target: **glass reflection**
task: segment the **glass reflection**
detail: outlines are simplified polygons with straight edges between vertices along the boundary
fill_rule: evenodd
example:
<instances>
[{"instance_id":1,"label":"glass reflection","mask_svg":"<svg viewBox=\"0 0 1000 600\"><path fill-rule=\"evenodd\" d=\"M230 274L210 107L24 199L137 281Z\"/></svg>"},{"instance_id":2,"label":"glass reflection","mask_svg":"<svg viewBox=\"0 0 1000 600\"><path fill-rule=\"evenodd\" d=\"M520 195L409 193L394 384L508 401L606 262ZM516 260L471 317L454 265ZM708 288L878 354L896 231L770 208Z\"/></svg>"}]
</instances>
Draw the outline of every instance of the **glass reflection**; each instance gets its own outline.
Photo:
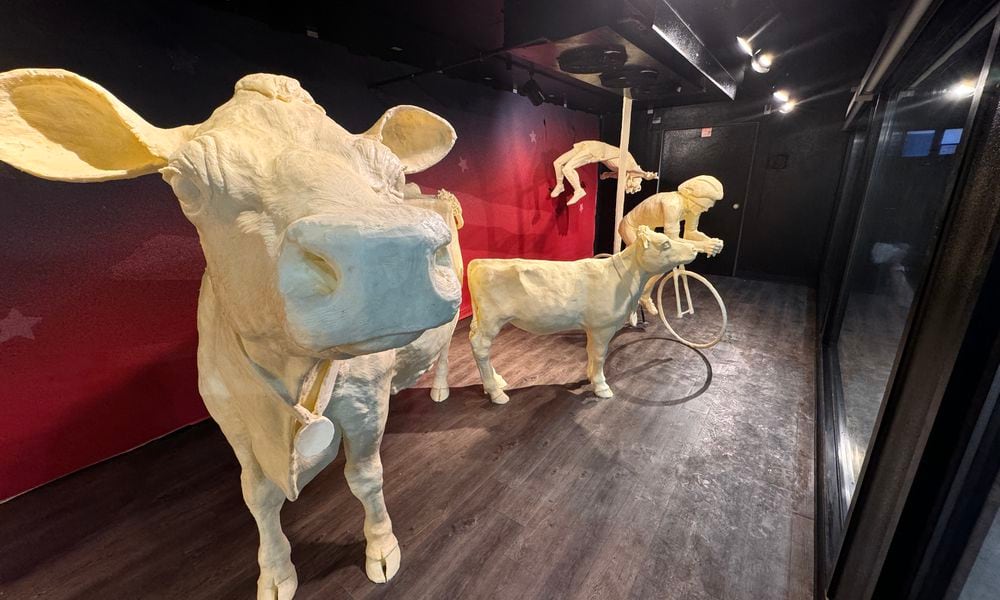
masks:
<instances>
[{"instance_id":1,"label":"glass reflection","mask_svg":"<svg viewBox=\"0 0 1000 600\"><path fill-rule=\"evenodd\" d=\"M856 479L861 469L901 342L915 295L926 274L942 223L961 154L962 135L974 98L969 82L975 82L988 52L988 27L931 73L891 96L852 251L844 315L837 346L842 381L846 435L850 446L847 469Z\"/></svg>"},{"instance_id":2,"label":"glass reflection","mask_svg":"<svg viewBox=\"0 0 1000 600\"><path fill-rule=\"evenodd\" d=\"M962 588L959 600L995 600L1000 597L1000 512L996 512L992 524L981 546L977 551L976 558L970 573Z\"/></svg>"}]
</instances>

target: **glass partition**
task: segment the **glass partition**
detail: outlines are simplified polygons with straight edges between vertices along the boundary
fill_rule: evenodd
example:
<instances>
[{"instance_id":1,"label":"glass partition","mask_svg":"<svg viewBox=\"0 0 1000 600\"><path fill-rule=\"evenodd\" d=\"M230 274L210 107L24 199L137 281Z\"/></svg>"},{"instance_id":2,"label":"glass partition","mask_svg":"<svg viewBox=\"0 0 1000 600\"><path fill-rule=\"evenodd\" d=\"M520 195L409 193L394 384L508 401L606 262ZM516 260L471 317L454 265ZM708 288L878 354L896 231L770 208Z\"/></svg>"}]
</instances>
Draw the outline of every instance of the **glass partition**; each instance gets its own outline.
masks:
<instances>
[{"instance_id":1,"label":"glass partition","mask_svg":"<svg viewBox=\"0 0 1000 600\"><path fill-rule=\"evenodd\" d=\"M990 28L986 28L940 58L923 74L903 88L883 93L883 97L889 98L857 229L853 238L843 296L843 315L837 345L843 400L842 429L847 455L841 457L850 488L860 473L906 329L916 295L926 275L943 223L943 219L958 169L977 80L988 53Z\"/></svg>"}]
</instances>

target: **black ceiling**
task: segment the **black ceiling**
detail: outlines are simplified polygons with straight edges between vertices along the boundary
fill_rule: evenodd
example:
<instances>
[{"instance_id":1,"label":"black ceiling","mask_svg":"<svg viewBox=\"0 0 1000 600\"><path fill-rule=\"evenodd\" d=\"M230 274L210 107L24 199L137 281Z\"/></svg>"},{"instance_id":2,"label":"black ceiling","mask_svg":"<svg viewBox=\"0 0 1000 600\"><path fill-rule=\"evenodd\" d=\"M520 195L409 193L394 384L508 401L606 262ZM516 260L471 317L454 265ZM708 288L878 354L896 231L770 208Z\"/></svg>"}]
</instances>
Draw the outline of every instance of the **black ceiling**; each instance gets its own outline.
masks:
<instances>
[{"instance_id":1,"label":"black ceiling","mask_svg":"<svg viewBox=\"0 0 1000 600\"><path fill-rule=\"evenodd\" d=\"M621 98L577 81L555 69L534 65L523 57L513 56L504 48L504 0L427 0L420 2L395 2L384 0L362 0L351 3L249 0L203 0L203 3L266 21L275 29L311 35L348 47L352 51L401 63L398 81L370 81L375 85L410 85L409 79L442 70L445 74L503 90L524 84L531 68L548 101L597 113L618 111ZM591 0L576 5L603 8L607 5L626 4L641 11L667 3L697 37L705 48L737 81L736 100L764 97L779 88L787 89L800 100L849 88L859 80L885 29L890 13L902 1L898 0ZM762 27L752 45L775 56L773 68L764 75L749 70L749 57L741 52L735 41L737 35L749 36ZM642 103L648 106L668 106L726 99L705 85L700 93L686 85L684 92ZM535 3L566 4L564 0L530 0ZM559 21L575 18L571 11Z\"/></svg>"}]
</instances>

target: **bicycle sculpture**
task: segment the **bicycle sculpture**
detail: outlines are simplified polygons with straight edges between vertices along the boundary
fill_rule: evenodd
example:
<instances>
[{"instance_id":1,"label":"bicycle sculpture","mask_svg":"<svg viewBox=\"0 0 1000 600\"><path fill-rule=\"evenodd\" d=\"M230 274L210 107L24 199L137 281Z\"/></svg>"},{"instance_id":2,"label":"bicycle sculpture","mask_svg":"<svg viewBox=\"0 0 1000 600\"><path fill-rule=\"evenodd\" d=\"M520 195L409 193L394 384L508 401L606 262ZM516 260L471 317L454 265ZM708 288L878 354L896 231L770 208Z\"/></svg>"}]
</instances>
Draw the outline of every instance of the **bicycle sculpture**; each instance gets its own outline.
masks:
<instances>
[{"instance_id":1,"label":"bicycle sculpture","mask_svg":"<svg viewBox=\"0 0 1000 600\"><path fill-rule=\"evenodd\" d=\"M686 269L681 265L648 284L640 299L640 304L650 315L658 315L669 332L682 343L695 348L705 348L713 346L722 339L727 325L727 313L724 302L715 287L704 277ZM626 247L635 241L639 227L663 227L665 235L674 240L683 239L693 243L698 251L710 256L716 256L723 248L723 240L706 235L698 229L701 214L713 207L717 201L723 198L724 192L721 182L713 176L701 175L683 182L676 192L667 192L655 194L644 200L625 216L619 226L619 232ZM721 313L721 326L700 339L689 339L679 334L667 318L668 312L676 321L696 313L689 281L693 280L702 284L717 303ZM673 306L663 309L663 289L672 283L674 298ZM657 302L653 304L651 295L655 288ZM681 236L681 222L684 222L684 232Z\"/></svg>"}]
</instances>

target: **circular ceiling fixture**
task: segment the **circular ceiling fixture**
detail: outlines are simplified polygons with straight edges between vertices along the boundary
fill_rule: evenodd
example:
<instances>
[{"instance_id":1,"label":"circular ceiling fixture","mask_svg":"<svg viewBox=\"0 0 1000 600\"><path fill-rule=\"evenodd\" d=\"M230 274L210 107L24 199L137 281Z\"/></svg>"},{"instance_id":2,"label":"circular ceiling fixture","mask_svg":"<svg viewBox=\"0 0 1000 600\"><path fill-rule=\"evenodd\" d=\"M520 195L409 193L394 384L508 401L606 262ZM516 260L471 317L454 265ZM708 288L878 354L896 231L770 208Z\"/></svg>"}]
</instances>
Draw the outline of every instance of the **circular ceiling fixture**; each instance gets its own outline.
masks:
<instances>
[{"instance_id":1,"label":"circular ceiling fixture","mask_svg":"<svg viewBox=\"0 0 1000 600\"><path fill-rule=\"evenodd\" d=\"M620 68L604 72L600 76L601 84L605 87L617 89L639 87L655 82L659 75L658 71L649 67L633 66L625 66Z\"/></svg>"},{"instance_id":2,"label":"circular ceiling fixture","mask_svg":"<svg viewBox=\"0 0 1000 600\"><path fill-rule=\"evenodd\" d=\"M564 72L574 74L596 74L625 65L627 58L627 53L624 46L615 44L596 44L575 47L563 51L557 58L560 69Z\"/></svg>"}]
</instances>

